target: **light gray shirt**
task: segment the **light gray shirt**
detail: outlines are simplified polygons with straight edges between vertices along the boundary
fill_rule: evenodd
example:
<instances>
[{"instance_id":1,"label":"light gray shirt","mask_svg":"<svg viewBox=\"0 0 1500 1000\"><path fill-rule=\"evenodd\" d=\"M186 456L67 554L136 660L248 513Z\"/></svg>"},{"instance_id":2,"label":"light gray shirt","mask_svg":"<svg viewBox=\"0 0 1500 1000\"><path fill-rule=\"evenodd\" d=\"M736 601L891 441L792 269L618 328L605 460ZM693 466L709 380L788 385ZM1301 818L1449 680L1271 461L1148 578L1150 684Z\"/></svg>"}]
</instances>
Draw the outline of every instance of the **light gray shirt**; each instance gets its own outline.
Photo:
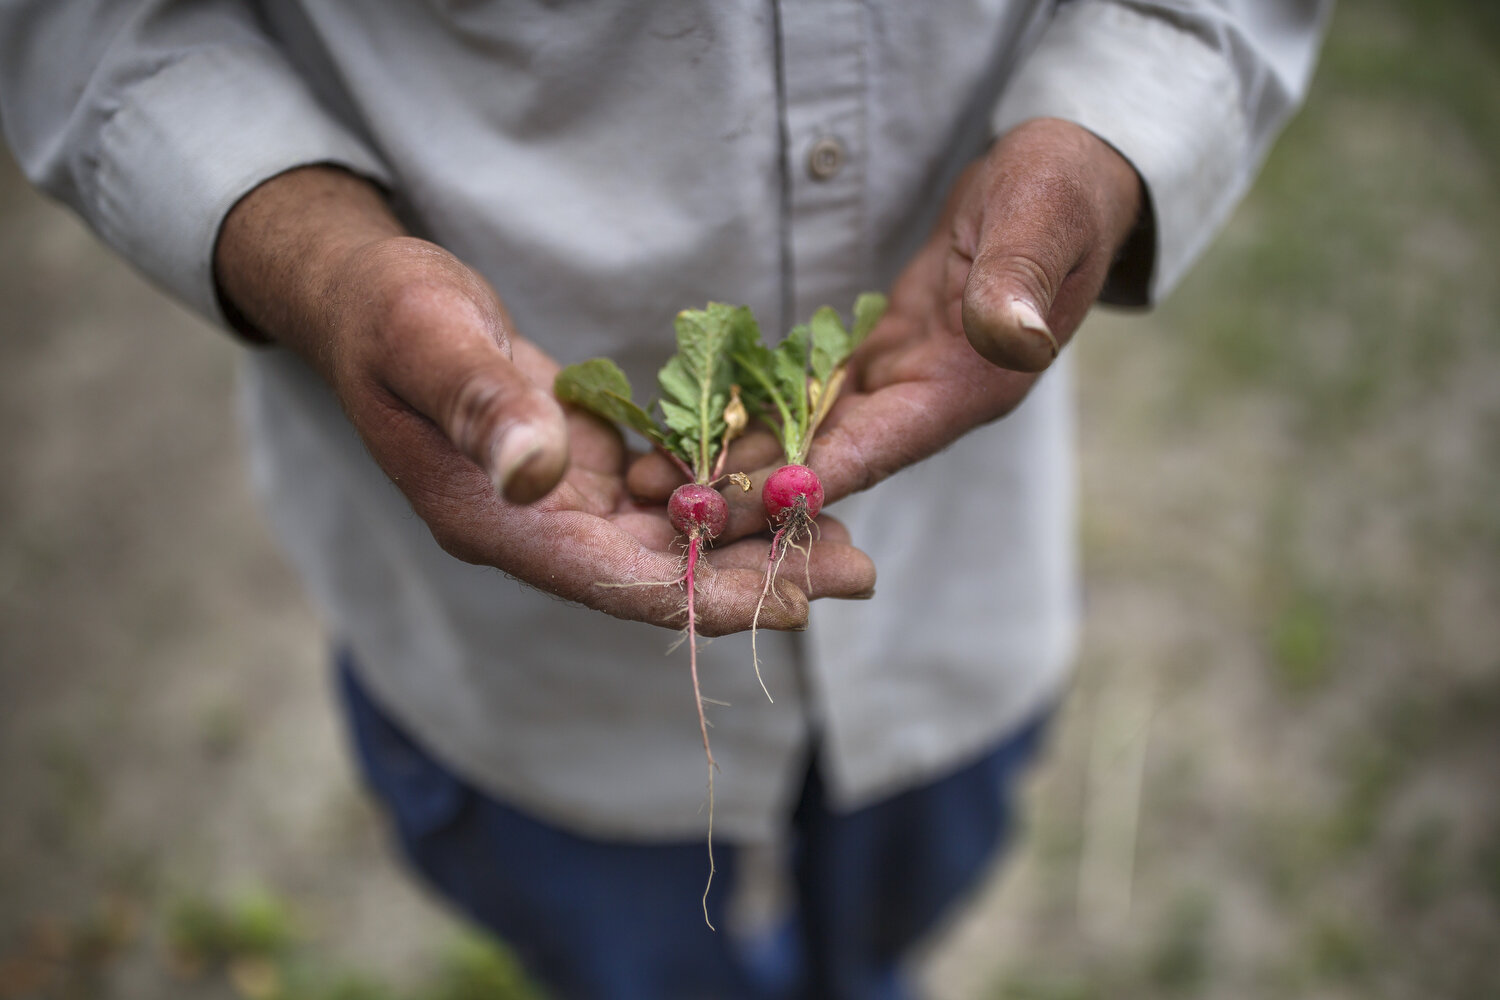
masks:
<instances>
[{"instance_id":1,"label":"light gray shirt","mask_svg":"<svg viewBox=\"0 0 1500 1000\"><path fill-rule=\"evenodd\" d=\"M991 0L922 4L885 0L470 2L7 0L0 8L0 121L21 166L153 280L203 314L219 319L209 264L222 217L254 185L297 164L335 162L386 184L410 227L453 251L493 282L522 332L564 363L609 354L644 386L670 350L673 313L712 300L750 304L767 328L784 330L824 303L846 310L860 290L885 287L926 233L951 180L999 132L1035 116L1070 118L1105 138L1137 167L1151 198L1149 258L1122 263L1112 297L1144 304L1172 287L1233 207L1305 86L1332 0ZM353 645L372 693L434 753L484 788L537 815L592 833L635 839L702 835L705 774L684 651L668 655L671 633L582 610L445 555L365 452L328 390L293 356L271 349L247 353L243 397L255 477L276 528L335 634ZM806 635L760 637L769 705L756 684L744 635L713 641L701 658L719 760L716 828L740 840L770 836L784 821L814 739L836 804L854 808L970 760L1060 694L1073 652L1078 620L1068 366L1065 356L1016 412L836 509L880 569L879 595L870 602L817 604Z\"/></svg>"}]
</instances>

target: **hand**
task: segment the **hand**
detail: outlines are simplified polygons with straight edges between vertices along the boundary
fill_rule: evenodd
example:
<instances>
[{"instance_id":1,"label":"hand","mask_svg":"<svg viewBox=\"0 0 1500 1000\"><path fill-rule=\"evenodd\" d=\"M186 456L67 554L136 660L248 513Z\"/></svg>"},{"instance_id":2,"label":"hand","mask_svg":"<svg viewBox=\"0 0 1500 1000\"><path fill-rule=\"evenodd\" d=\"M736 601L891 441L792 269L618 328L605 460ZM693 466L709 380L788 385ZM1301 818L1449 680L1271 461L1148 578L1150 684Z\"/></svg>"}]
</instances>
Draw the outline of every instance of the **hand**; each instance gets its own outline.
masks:
<instances>
[{"instance_id":1,"label":"hand","mask_svg":"<svg viewBox=\"0 0 1500 1000\"><path fill-rule=\"evenodd\" d=\"M846 390L812 446L808 462L822 478L828 502L870 487L895 472L938 451L968 431L1010 413L1070 337L1100 293L1111 262L1134 225L1143 198L1140 182L1132 167L1108 145L1081 127L1059 120L1035 120L1010 131L960 177L930 238L895 281L887 314L852 360ZM638 496L659 496L673 479L663 463L644 461L631 471L629 483ZM765 518L758 503L740 500L731 504L730 534L763 530ZM746 438L728 462L772 463L777 457L767 435ZM770 468L752 477L759 485Z\"/></svg>"},{"instance_id":2,"label":"hand","mask_svg":"<svg viewBox=\"0 0 1500 1000\"><path fill-rule=\"evenodd\" d=\"M299 352L330 384L375 460L399 487L445 551L463 560L495 566L535 587L622 618L680 628L681 590L672 586L607 586L670 581L680 576L680 553L663 509L642 507L629 500L622 481L628 455L617 432L584 413L564 411L549 393L557 365L517 335L489 284L441 248L403 235L372 187L338 170L311 168L272 179L246 197L227 218L214 259L222 293L248 327ZM764 548L730 545L711 553L698 571L699 631L709 636L748 628L763 586ZM873 587L873 566L837 532L813 564L810 594L784 583L761 614L765 628L803 628L809 597L857 595Z\"/></svg>"}]
</instances>

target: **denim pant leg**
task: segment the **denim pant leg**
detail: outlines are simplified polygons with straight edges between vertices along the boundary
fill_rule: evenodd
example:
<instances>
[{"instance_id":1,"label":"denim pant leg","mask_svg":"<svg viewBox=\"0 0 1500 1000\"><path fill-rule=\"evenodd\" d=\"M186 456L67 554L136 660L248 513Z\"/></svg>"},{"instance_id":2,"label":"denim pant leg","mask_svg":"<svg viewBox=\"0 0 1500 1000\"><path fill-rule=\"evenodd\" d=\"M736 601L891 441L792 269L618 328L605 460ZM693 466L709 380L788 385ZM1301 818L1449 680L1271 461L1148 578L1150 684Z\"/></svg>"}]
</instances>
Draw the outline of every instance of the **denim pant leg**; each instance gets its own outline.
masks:
<instances>
[{"instance_id":1,"label":"denim pant leg","mask_svg":"<svg viewBox=\"0 0 1500 1000\"><path fill-rule=\"evenodd\" d=\"M911 995L901 973L905 955L981 877L1009 831L1011 787L1040 742L1041 719L957 773L851 814L830 813L816 766L810 767L790 831L796 908L774 946L742 951L726 931L725 905L733 891L737 855L731 844L715 846L719 872L708 905L718 933L706 927L700 902L708 865L703 841L656 844L617 843L582 837L537 820L468 786L431 757L393 722L362 688L347 658L340 658L339 682L360 764L370 787L387 805L405 854L416 869L452 904L506 941L557 1000L901 1000Z\"/></svg>"},{"instance_id":2,"label":"denim pant leg","mask_svg":"<svg viewBox=\"0 0 1500 1000\"><path fill-rule=\"evenodd\" d=\"M973 762L948 776L848 814L829 811L818 769L811 769L793 821L797 834L793 856L799 904L794 923L802 952L804 1000L904 1000L915 995L904 977L904 964L912 951L978 884L1012 834L1014 786L1037 755L1050 710Z\"/></svg>"},{"instance_id":3,"label":"denim pant leg","mask_svg":"<svg viewBox=\"0 0 1500 1000\"><path fill-rule=\"evenodd\" d=\"M406 859L454 906L510 944L527 969L558 1000L687 1000L756 997L726 935L707 928L701 902L709 865L704 841L658 844L613 843L579 836L539 821L473 789L434 760L375 705L344 661L338 675L356 752L368 784L387 806ZM734 851L727 846L714 852L719 872L708 900L715 926L725 926L724 901L734 876Z\"/></svg>"}]
</instances>

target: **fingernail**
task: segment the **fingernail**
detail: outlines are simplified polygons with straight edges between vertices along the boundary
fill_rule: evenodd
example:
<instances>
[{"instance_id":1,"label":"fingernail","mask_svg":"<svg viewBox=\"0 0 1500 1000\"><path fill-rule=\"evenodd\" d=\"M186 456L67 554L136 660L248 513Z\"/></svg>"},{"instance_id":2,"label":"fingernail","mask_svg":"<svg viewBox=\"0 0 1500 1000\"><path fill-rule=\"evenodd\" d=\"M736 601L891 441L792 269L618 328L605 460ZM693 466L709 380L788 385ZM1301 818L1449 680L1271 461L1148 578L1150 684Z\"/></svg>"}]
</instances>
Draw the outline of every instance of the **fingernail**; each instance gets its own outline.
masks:
<instances>
[{"instance_id":1,"label":"fingernail","mask_svg":"<svg viewBox=\"0 0 1500 1000\"><path fill-rule=\"evenodd\" d=\"M504 495L517 473L542 450L542 443L536 428L528 423L517 423L508 428L491 449L491 476L497 490Z\"/></svg>"},{"instance_id":2,"label":"fingernail","mask_svg":"<svg viewBox=\"0 0 1500 1000\"><path fill-rule=\"evenodd\" d=\"M871 600L875 595L874 587L870 589L856 594L850 595L849 600Z\"/></svg>"},{"instance_id":3,"label":"fingernail","mask_svg":"<svg viewBox=\"0 0 1500 1000\"><path fill-rule=\"evenodd\" d=\"M1054 359L1060 351L1058 341L1038 311L1027 301L1018 298L1011 300L1010 306L1012 319L1020 328L1043 336L1047 341Z\"/></svg>"}]
</instances>

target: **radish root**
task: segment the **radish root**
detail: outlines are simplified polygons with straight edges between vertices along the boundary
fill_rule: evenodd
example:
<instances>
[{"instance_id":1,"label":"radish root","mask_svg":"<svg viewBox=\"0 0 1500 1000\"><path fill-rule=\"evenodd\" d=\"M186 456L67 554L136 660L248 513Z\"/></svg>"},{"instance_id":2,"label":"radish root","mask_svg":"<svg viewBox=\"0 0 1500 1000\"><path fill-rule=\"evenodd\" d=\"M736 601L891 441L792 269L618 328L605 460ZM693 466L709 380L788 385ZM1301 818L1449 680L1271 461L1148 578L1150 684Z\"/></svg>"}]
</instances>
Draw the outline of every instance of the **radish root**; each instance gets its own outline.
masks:
<instances>
[{"instance_id":1,"label":"radish root","mask_svg":"<svg viewBox=\"0 0 1500 1000\"><path fill-rule=\"evenodd\" d=\"M785 511L782 518L782 526L773 533L762 591L753 616L751 632L752 658L756 677L769 702L774 702L760 670L758 656L758 622L768 597L773 593L773 585L789 550L795 550L804 554L807 589L811 593L810 566L811 545L817 532L816 523L810 515L806 499L799 499L796 504ZM775 593L778 603L785 607L785 601L779 593Z\"/></svg>"}]
</instances>

